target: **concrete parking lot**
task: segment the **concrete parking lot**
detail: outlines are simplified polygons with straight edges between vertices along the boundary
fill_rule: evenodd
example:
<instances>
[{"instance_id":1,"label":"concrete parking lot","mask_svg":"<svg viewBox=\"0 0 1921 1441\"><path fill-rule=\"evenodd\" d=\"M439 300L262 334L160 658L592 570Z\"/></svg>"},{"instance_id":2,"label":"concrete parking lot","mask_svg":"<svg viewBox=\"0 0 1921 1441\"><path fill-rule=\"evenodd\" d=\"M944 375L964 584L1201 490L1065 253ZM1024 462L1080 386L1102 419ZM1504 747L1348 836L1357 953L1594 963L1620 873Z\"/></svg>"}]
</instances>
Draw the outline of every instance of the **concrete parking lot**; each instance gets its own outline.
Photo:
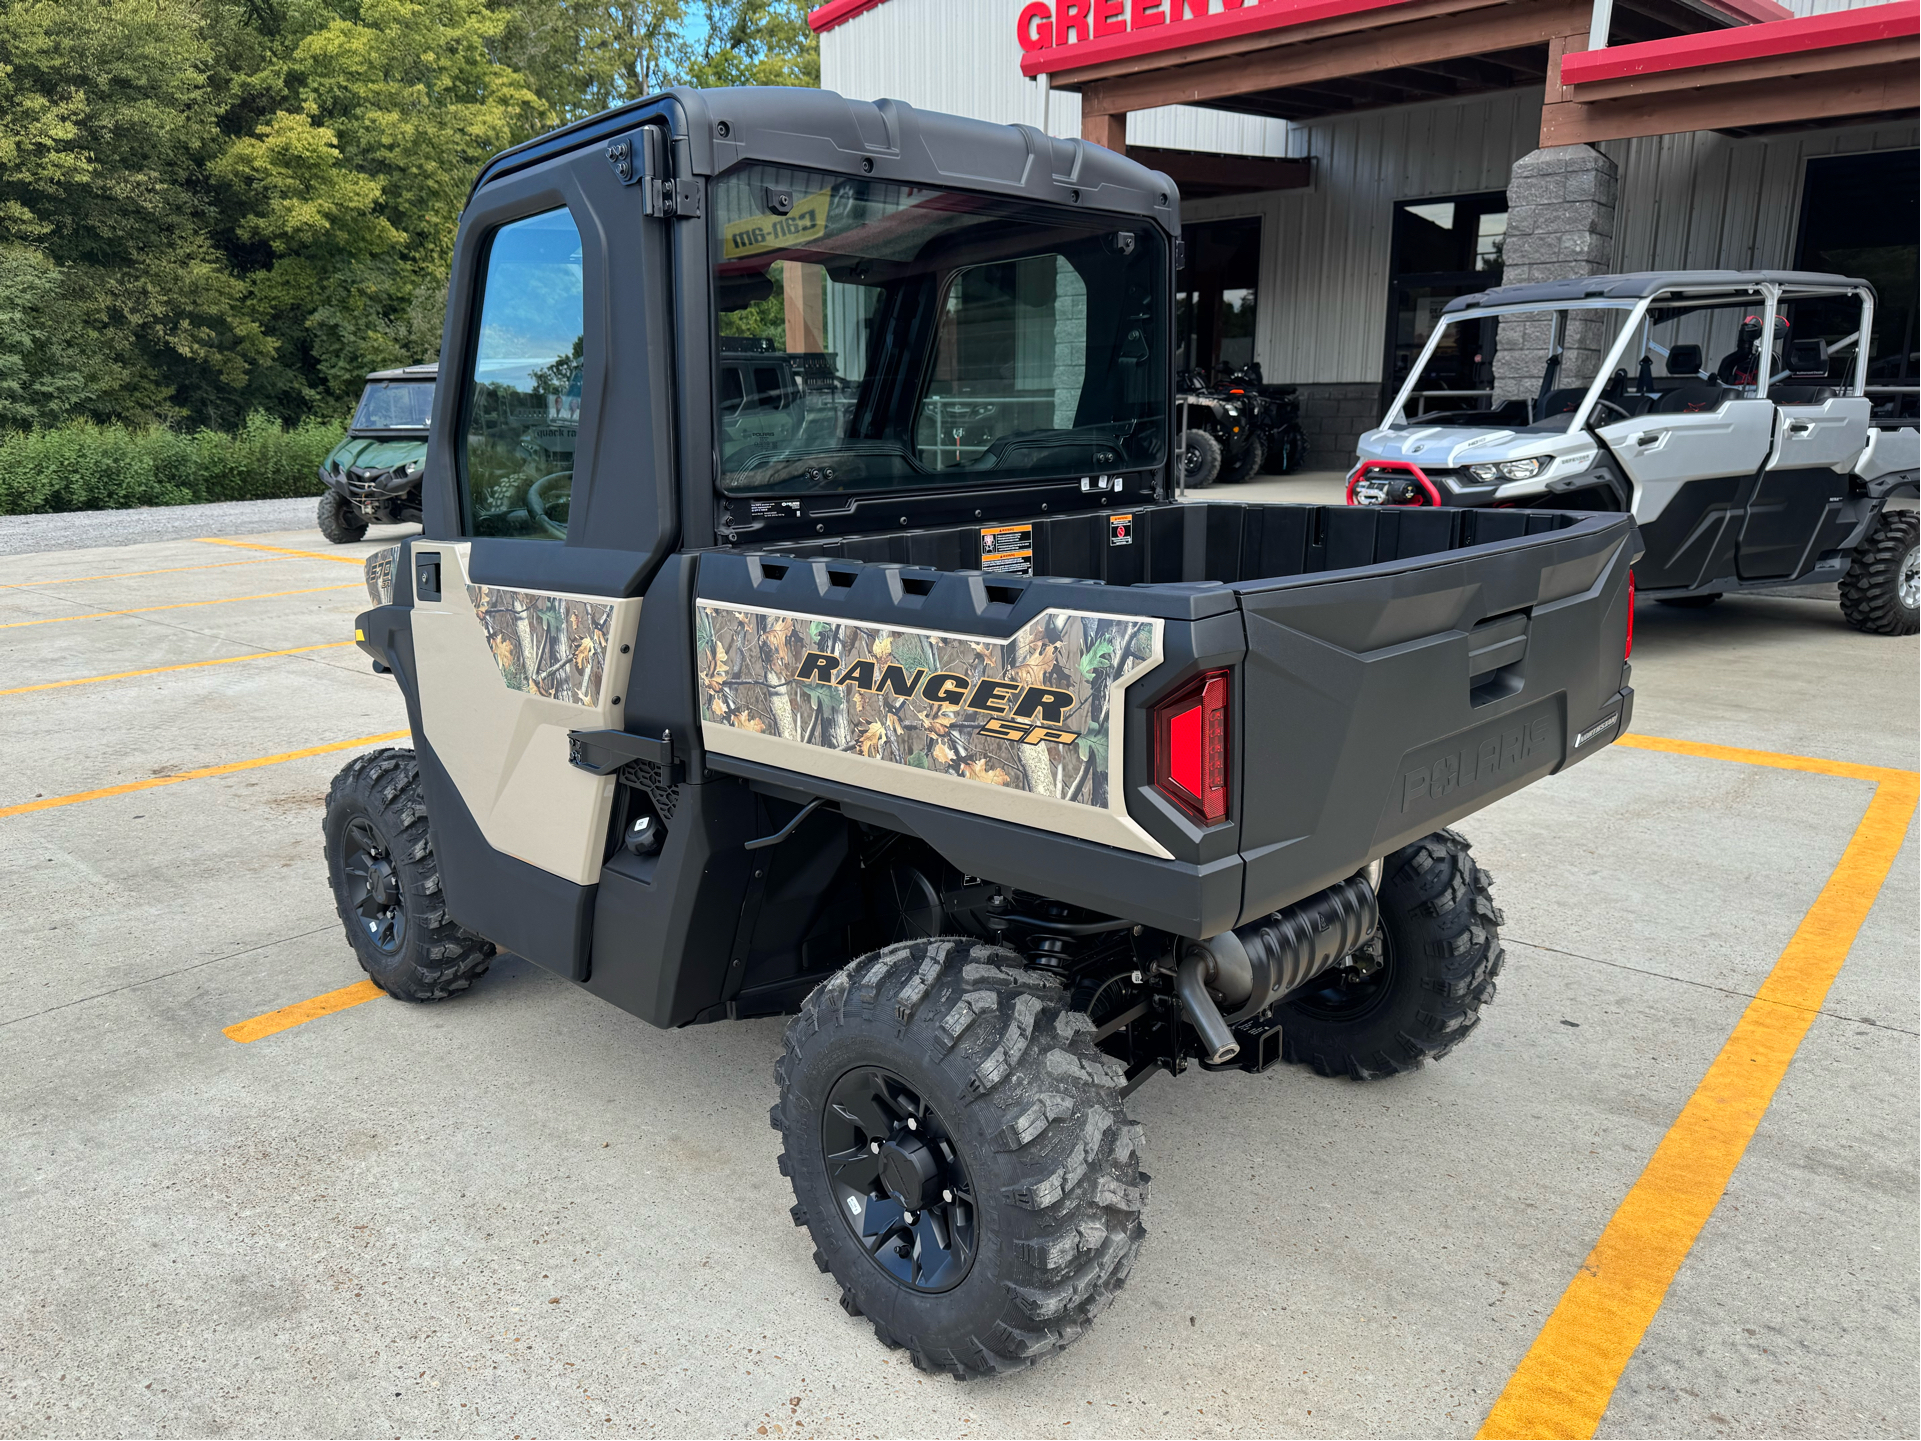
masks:
<instances>
[{"instance_id":1,"label":"concrete parking lot","mask_svg":"<svg viewBox=\"0 0 1921 1441\"><path fill-rule=\"evenodd\" d=\"M780 1021L657 1032L540 969L503 956L470 993L433 1007L377 1000L240 1044L223 1029L362 978L334 915L320 847L322 797L335 770L406 715L394 686L348 642L364 602L358 559L387 538L330 548L310 529L46 549L0 558L0 1432L9 1435L1473 1435L1514 1379L1595 1365L1593 1338L1542 1331L1564 1296L1605 1269L1589 1256L1607 1234L1632 1273L1642 1232L1618 1229L1629 1195L1678 1215L1686 1199L1639 1182L1709 1153L1727 1098L1702 1083L1772 974L1824 948L1845 964L1777 1011L1807 1028L1739 1163L1645 1329L1625 1344L1602 1436L1921 1435L1917 935L1921 931L1913 809L1887 811L1899 781L1723 753L1717 747L1912 772L1917 766L1917 643L1853 633L1821 599L1729 598L1705 612L1643 606L1634 639L1637 734L1681 749L1613 748L1466 821L1507 917L1501 996L1480 1031L1450 1059L1369 1087L1286 1068L1152 1080L1132 1098L1149 1161L1149 1242L1122 1296L1083 1340L1044 1367L995 1382L959 1384L918 1373L844 1313L790 1219L768 1122ZM1874 815L1895 815L1885 884L1859 850ZM1324 499L1331 480L1263 481L1249 497ZM1858 935L1802 921L1858 905Z\"/></svg>"}]
</instances>

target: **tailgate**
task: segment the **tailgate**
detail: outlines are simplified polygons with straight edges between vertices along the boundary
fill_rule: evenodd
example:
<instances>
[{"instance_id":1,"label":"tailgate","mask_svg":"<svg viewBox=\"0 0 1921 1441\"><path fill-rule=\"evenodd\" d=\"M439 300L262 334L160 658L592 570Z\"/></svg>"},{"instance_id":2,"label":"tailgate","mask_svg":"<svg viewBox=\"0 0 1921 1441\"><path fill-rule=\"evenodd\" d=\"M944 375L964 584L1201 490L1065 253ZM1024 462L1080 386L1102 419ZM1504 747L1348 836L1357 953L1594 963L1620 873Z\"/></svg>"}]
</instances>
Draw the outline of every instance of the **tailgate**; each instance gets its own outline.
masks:
<instances>
[{"instance_id":1,"label":"tailgate","mask_svg":"<svg viewBox=\"0 0 1921 1441\"><path fill-rule=\"evenodd\" d=\"M1356 868L1603 748L1626 727L1631 700L1625 660L1629 618L1628 570L1640 549L1631 517L1597 514L1552 532L1309 579L1240 584L1248 650L1240 688L1245 760L1239 812L1245 875L1242 920L1255 918L1350 875Z\"/></svg>"}]
</instances>

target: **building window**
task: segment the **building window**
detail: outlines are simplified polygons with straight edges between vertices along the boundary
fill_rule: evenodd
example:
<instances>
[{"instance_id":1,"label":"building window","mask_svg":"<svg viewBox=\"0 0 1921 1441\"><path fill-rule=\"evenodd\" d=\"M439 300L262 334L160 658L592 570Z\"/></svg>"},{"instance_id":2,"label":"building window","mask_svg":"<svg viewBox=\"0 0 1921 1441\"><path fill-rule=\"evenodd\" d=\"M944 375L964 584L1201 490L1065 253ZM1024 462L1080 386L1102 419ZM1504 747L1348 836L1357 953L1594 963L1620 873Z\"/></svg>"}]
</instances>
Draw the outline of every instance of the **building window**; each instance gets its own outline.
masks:
<instances>
[{"instance_id":1,"label":"building window","mask_svg":"<svg viewBox=\"0 0 1921 1441\"><path fill-rule=\"evenodd\" d=\"M1921 373L1917 352L1917 268L1921 263L1916 234L1921 228L1921 151L1907 150L1813 158L1807 164L1795 268L1868 280L1877 290L1870 345L1868 383L1877 414L1916 416ZM1853 301L1803 301L1789 308L1791 337L1837 341L1855 329L1859 314ZM1852 374L1852 349L1834 357L1830 374L1838 378Z\"/></svg>"},{"instance_id":2,"label":"building window","mask_svg":"<svg viewBox=\"0 0 1921 1441\"><path fill-rule=\"evenodd\" d=\"M1190 225L1183 229L1188 263L1177 275L1177 364L1210 382L1252 362L1255 357L1257 292L1261 249L1261 222L1258 217Z\"/></svg>"},{"instance_id":3,"label":"building window","mask_svg":"<svg viewBox=\"0 0 1921 1441\"><path fill-rule=\"evenodd\" d=\"M1387 349L1383 375L1384 407L1398 391L1430 338L1448 301L1501 283L1507 216L1506 192L1485 193L1398 203L1394 206ZM1433 409L1456 410L1491 398L1494 325L1453 327L1424 374L1425 389L1409 400L1410 415Z\"/></svg>"}]
</instances>

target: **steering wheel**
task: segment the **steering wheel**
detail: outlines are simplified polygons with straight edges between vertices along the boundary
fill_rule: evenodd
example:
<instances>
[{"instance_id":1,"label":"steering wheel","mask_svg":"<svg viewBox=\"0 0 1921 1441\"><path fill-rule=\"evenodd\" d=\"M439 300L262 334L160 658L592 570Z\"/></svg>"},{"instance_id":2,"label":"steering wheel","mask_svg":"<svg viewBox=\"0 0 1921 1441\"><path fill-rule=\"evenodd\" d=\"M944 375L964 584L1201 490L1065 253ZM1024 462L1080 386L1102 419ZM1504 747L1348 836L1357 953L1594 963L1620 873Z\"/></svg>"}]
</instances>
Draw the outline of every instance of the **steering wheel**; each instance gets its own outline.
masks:
<instances>
[{"instance_id":1,"label":"steering wheel","mask_svg":"<svg viewBox=\"0 0 1921 1441\"><path fill-rule=\"evenodd\" d=\"M535 481L528 489L525 506L536 533L543 538L565 540L571 495L572 470L548 474Z\"/></svg>"},{"instance_id":2,"label":"steering wheel","mask_svg":"<svg viewBox=\"0 0 1921 1441\"><path fill-rule=\"evenodd\" d=\"M1615 402L1604 398L1597 397L1595 404L1597 409L1603 407L1613 412L1622 419L1631 420L1635 418L1632 413L1622 406Z\"/></svg>"}]
</instances>

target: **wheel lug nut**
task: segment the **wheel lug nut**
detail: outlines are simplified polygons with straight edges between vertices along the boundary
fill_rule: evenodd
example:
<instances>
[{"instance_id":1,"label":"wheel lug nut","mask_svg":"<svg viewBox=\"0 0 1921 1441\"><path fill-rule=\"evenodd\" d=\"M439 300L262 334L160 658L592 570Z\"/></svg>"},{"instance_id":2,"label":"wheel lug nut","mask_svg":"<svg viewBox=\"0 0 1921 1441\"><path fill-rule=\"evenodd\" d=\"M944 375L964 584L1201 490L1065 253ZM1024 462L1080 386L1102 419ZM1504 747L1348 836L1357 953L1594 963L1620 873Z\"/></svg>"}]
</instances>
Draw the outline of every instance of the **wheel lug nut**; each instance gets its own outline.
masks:
<instances>
[{"instance_id":1,"label":"wheel lug nut","mask_svg":"<svg viewBox=\"0 0 1921 1441\"><path fill-rule=\"evenodd\" d=\"M954 1192L950 1189L944 1189L942 1193L943 1202L952 1203L954 1199Z\"/></svg>"},{"instance_id":2,"label":"wheel lug nut","mask_svg":"<svg viewBox=\"0 0 1921 1441\"><path fill-rule=\"evenodd\" d=\"M911 1225L916 1222L916 1212L909 1211L904 1213L904 1219L907 1224Z\"/></svg>"},{"instance_id":3,"label":"wheel lug nut","mask_svg":"<svg viewBox=\"0 0 1921 1441\"><path fill-rule=\"evenodd\" d=\"M870 1154L878 1154L881 1148L879 1141L870 1141Z\"/></svg>"},{"instance_id":4,"label":"wheel lug nut","mask_svg":"<svg viewBox=\"0 0 1921 1441\"><path fill-rule=\"evenodd\" d=\"M917 1122L915 1118L909 1117L906 1122L907 1129L911 1131L917 1130Z\"/></svg>"}]
</instances>

